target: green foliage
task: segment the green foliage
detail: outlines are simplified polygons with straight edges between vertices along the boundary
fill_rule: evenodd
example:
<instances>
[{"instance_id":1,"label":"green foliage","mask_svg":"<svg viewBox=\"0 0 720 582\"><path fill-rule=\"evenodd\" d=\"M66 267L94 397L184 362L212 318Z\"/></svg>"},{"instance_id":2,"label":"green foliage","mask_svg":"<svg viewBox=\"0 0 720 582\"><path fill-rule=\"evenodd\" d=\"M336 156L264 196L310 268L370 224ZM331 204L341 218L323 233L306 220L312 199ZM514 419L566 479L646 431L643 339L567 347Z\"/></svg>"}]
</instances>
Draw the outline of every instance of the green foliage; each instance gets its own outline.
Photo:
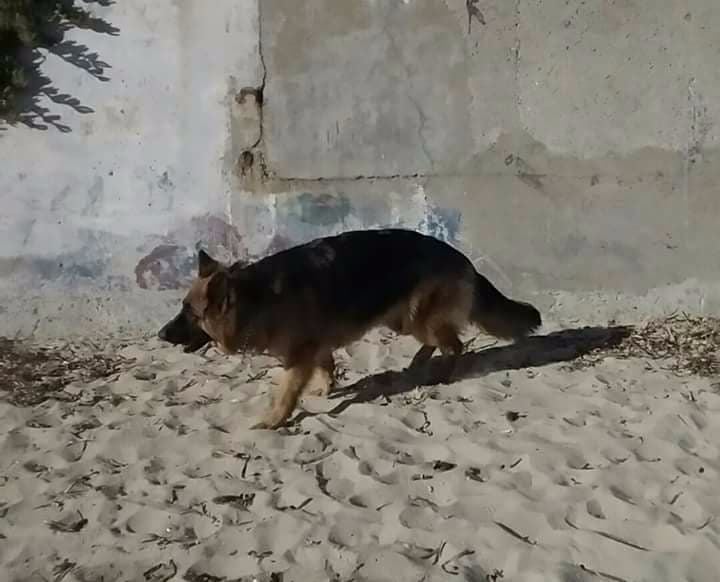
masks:
<instances>
[{"instance_id":1,"label":"green foliage","mask_svg":"<svg viewBox=\"0 0 720 582\"><path fill-rule=\"evenodd\" d=\"M35 105L38 94L44 94L54 98L58 92L50 86L50 80L41 74L39 68L43 58L38 49L45 49L58 55L65 60L84 69L102 80L102 67L97 66L97 55L88 51L86 47L64 40L65 33L72 28L84 28L107 34L117 34L117 30L101 19L93 17L82 4L91 2L104 6L112 4L114 0L86 0L82 3L77 0L0 0L0 120L21 121L33 126L33 117L39 117L45 121L45 111ZM28 94L30 105L21 105L18 100L21 94Z\"/></svg>"},{"instance_id":2,"label":"green foliage","mask_svg":"<svg viewBox=\"0 0 720 582\"><path fill-rule=\"evenodd\" d=\"M0 112L4 112L11 108L15 94L27 86L26 66L19 59L22 49L33 49L51 44L58 39L52 36L53 25L57 26L67 12L67 3L57 0L0 0Z\"/></svg>"}]
</instances>

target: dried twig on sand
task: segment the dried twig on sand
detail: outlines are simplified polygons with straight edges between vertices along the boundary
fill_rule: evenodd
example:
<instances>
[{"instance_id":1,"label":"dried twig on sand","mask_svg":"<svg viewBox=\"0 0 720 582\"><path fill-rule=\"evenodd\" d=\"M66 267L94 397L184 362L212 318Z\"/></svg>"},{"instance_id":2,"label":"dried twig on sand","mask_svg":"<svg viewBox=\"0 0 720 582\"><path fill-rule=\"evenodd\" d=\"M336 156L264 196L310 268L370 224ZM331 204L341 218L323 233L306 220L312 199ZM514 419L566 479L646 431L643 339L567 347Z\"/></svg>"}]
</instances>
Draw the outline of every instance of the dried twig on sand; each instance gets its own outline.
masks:
<instances>
[{"instance_id":1,"label":"dried twig on sand","mask_svg":"<svg viewBox=\"0 0 720 582\"><path fill-rule=\"evenodd\" d=\"M578 361L580 367L593 365L608 356L619 358L641 357L668 361L668 368L675 373L681 375L688 375L692 374L709 377L720 377L720 318L692 316L685 314L675 314L666 318L653 320L637 327L617 345L609 348L599 348L581 357Z\"/></svg>"},{"instance_id":2,"label":"dried twig on sand","mask_svg":"<svg viewBox=\"0 0 720 582\"><path fill-rule=\"evenodd\" d=\"M21 341L0 337L0 398L20 406L34 406L50 398L72 400L77 398L63 390L69 384L75 382L88 382L113 375L122 369L131 362L119 356L104 354L95 349L72 345L44 347L34 346Z\"/></svg>"}]
</instances>

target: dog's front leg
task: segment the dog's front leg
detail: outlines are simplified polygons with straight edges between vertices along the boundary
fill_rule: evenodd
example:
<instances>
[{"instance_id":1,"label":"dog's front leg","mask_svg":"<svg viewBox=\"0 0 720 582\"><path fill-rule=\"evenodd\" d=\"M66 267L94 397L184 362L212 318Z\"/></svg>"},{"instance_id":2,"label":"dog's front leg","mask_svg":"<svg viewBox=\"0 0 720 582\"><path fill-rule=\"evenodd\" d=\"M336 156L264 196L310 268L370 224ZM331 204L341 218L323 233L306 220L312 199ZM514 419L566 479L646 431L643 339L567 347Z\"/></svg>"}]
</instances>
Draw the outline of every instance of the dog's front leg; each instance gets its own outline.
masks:
<instances>
[{"instance_id":1,"label":"dog's front leg","mask_svg":"<svg viewBox=\"0 0 720 582\"><path fill-rule=\"evenodd\" d=\"M316 367L311 378L305 388L304 394L322 397L327 397L330 392L335 388L335 367L334 358L331 351L318 355Z\"/></svg>"},{"instance_id":2,"label":"dog's front leg","mask_svg":"<svg viewBox=\"0 0 720 582\"><path fill-rule=\"evenodd\" d=\"M310 362L285 368L285 376L281 384L279 392L273 400L270 411L262 421L252 426L251 429L274 429L279 427L290 417L296 406L303 389L313 375L314 365Z\"/></svg>"}]
</instances>

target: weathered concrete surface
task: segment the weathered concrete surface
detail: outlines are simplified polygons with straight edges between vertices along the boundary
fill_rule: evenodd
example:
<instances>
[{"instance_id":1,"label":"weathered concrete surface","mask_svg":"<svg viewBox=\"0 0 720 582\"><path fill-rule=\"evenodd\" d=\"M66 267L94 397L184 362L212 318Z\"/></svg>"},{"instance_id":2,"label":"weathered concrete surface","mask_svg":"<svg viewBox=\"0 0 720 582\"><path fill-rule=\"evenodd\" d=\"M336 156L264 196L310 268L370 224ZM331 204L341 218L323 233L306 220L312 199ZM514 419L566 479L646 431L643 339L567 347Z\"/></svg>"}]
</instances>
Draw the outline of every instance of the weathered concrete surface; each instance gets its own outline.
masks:
<instances>
[{"instance_id":1,"label":"weathered concrete surface","mask_svg":"<svg viewBox=\"0 0 720 582\"><path fill-rule=\"evenodd\" d=\"M719 11L712 0L619 0L613 1L519 0L506 2L413 0L306 0L300 10L295 0L216 0L210 12L201 1L130 1L92 9L120 30L114 38L84 31L75 36L108 63L105 83L50 55L43 66L57 85L94 111L85 114L48 100L48 110L63 117L44 132L21 125L0 131L0 190L3 194L0 258L0 334L52 334L150 331L174 309L173 301L192 275L194 250L198 244L227 259L257 257L308 238L349 228L402 225L431 232L463 248L501 288L571 318L621 317L681 309L703 312L720 310L720 196L718 192L720 141Z\"/></svg>"}]
</instances>

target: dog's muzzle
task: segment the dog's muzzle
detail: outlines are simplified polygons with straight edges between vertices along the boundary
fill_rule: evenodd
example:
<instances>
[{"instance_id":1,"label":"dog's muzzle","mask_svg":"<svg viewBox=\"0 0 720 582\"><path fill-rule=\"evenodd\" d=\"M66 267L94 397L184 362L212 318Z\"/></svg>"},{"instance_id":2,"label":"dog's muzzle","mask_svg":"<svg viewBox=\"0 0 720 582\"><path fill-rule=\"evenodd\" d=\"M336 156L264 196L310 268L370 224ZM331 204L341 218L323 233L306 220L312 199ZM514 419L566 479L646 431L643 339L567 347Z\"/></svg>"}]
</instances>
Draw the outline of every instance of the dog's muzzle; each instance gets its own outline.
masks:
<instances>
[{"instance_id":1,"label":"dog's muzzle","mask_svg":"<svg viewBox=\"0 0 720 582\"><path fill-rule=\"evenodd\" d=\"M160 340L164 341L168 341L167 332L167 326L163 326L159 331L157 334L157 336Z\"/></svg>"}]
</instances>

